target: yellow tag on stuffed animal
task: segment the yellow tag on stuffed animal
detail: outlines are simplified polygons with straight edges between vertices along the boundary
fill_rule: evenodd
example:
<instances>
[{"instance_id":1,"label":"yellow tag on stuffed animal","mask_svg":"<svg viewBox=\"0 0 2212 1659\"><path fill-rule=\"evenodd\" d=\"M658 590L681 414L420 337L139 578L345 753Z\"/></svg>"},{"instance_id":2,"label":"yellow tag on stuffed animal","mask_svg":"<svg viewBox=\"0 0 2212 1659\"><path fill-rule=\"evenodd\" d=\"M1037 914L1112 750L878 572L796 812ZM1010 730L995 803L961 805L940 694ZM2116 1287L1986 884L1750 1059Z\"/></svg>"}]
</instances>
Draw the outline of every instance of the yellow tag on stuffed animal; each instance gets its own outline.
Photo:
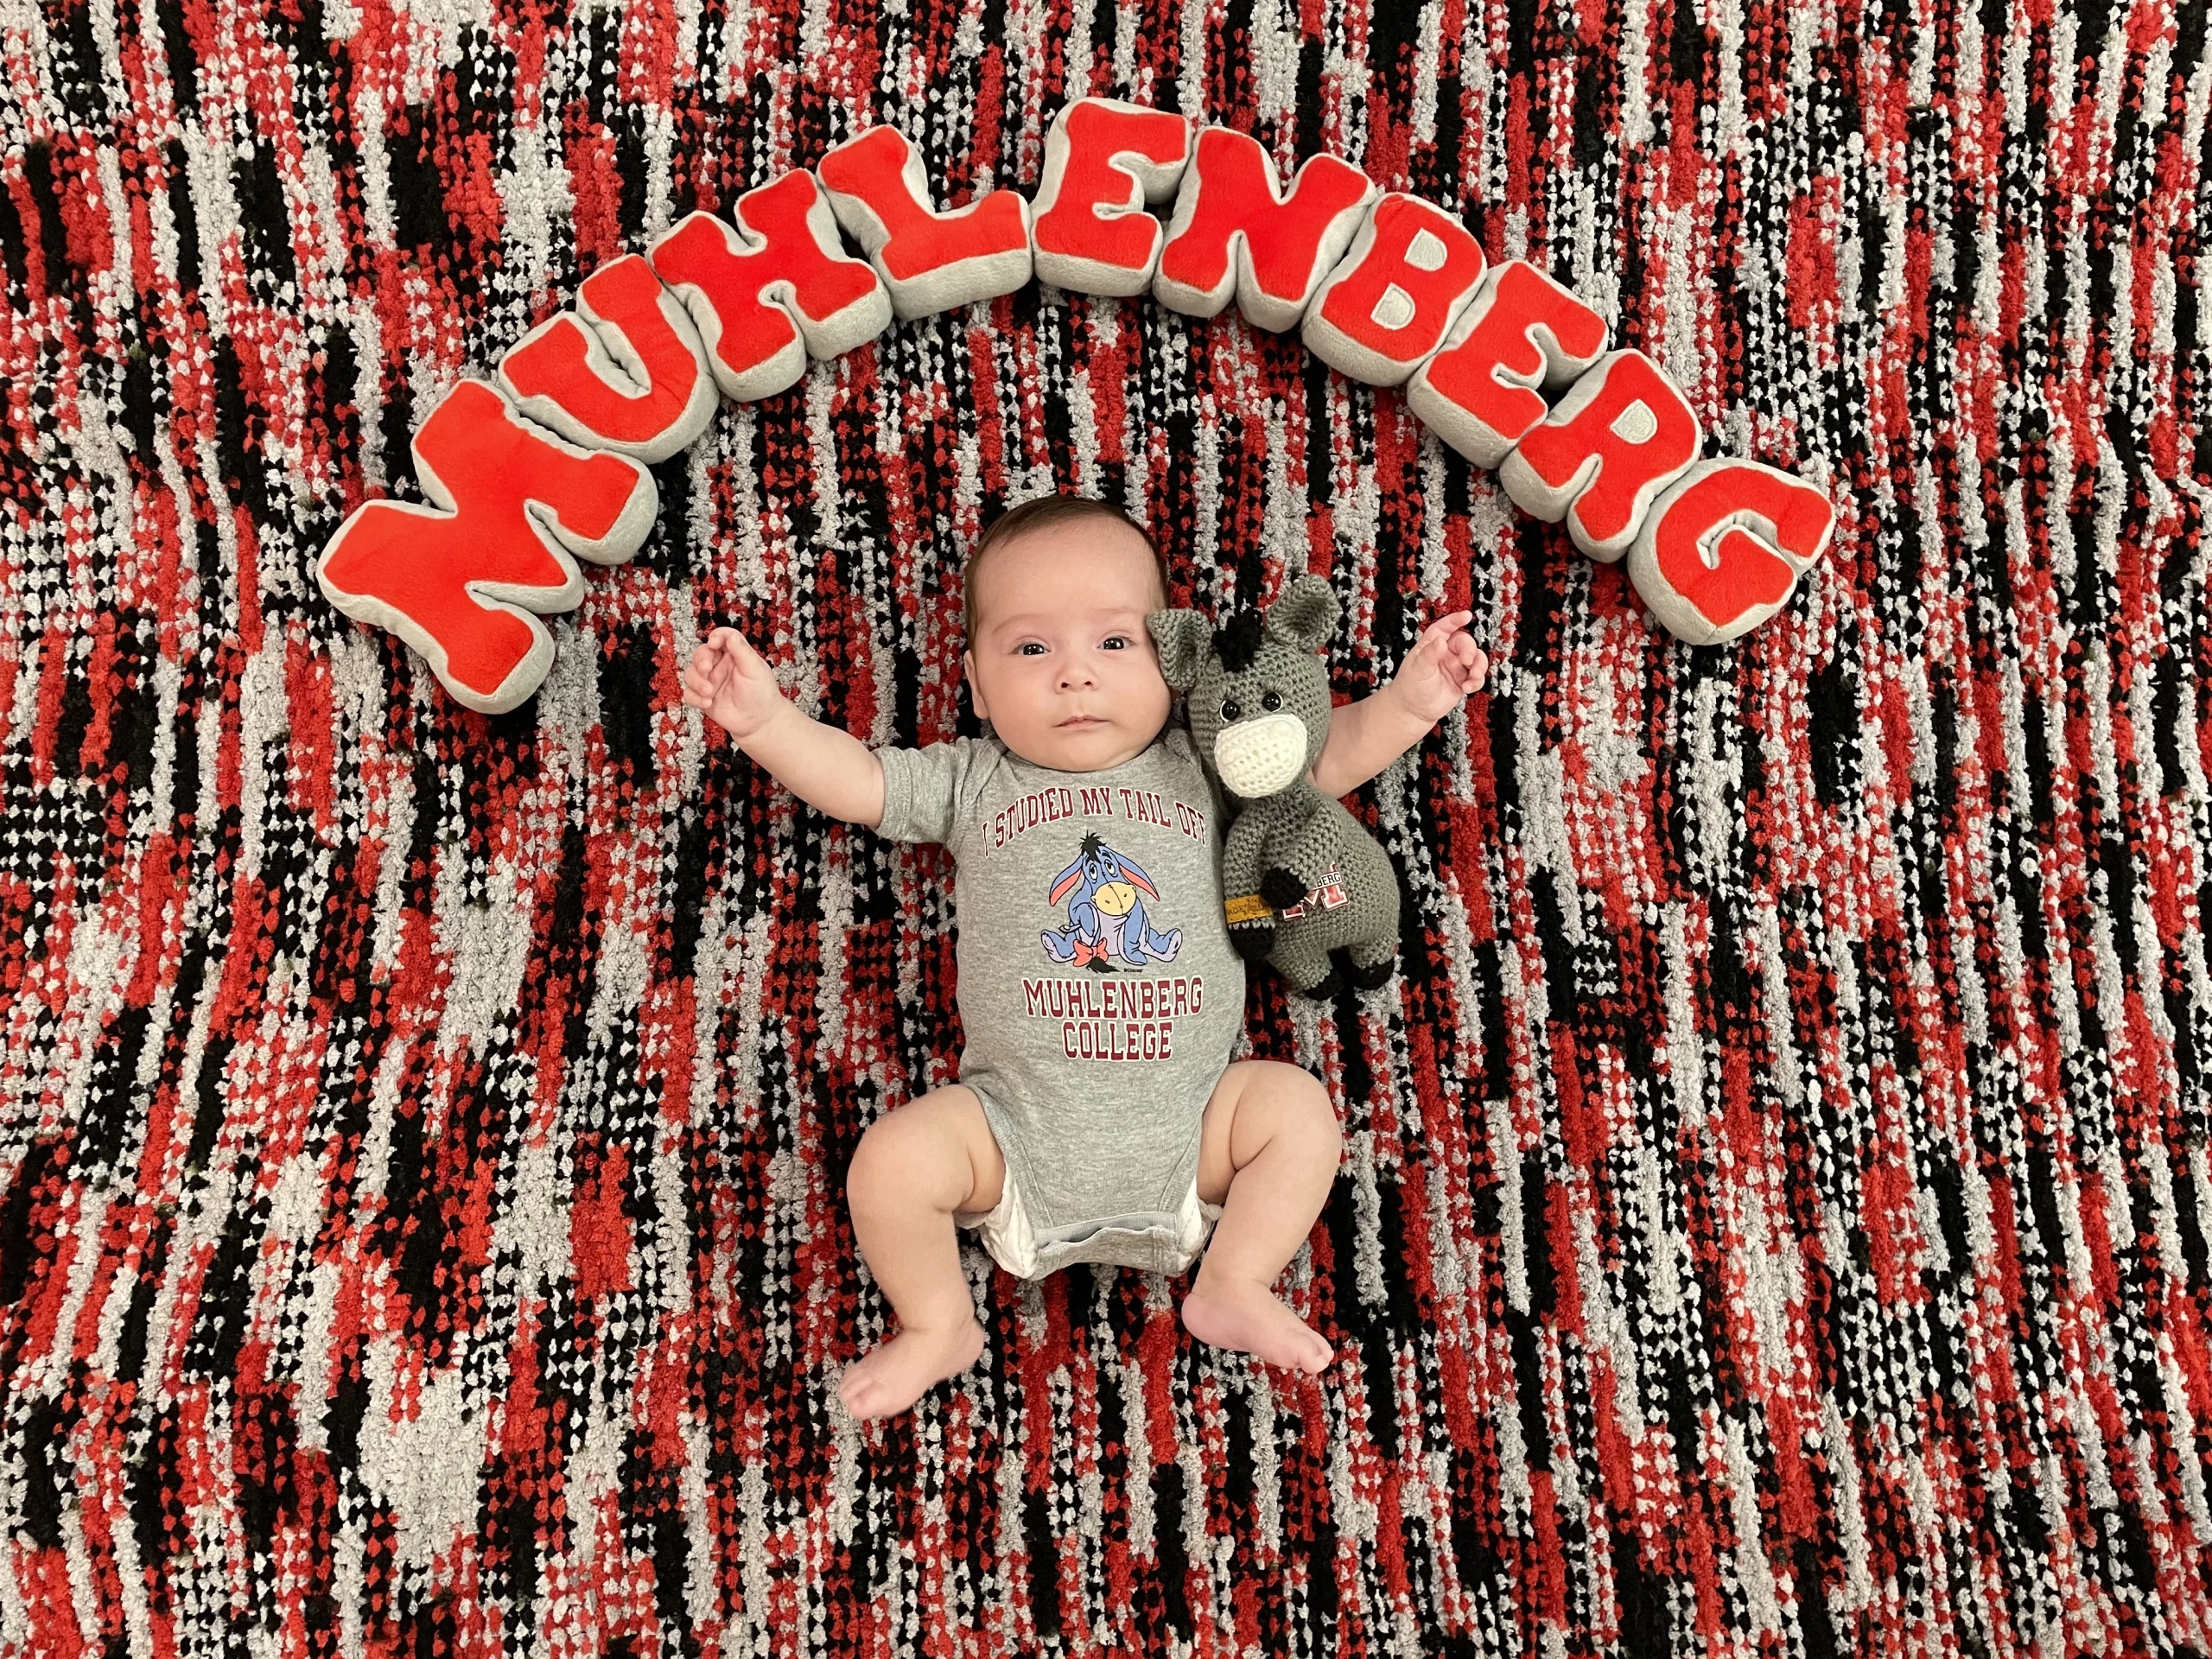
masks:
<instances>
[{"instance_id":1,"label":"yellow tag on stuffed animal","mask_svg":"<svg viewBox=\"0 0 2212 1659\"><path fill-rule=\"evenodd\" d=\"M1265 919L1272 914L1272 908L1258 893L1247 893L1225 899L1224 913L1226 923L1231 926L1249 924Z\"/></svg>"}]
</instances>

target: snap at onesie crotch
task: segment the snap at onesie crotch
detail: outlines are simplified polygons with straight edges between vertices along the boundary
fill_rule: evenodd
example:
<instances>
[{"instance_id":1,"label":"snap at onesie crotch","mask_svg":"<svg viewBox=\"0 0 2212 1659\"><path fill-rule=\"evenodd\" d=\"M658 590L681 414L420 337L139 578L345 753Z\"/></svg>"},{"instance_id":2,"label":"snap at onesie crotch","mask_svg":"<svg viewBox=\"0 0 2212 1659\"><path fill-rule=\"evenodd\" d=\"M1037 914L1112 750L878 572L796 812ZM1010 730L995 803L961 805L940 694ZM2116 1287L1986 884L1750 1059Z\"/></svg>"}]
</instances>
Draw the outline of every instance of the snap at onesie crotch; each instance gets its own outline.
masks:
<instances>
[{"instance_id":1,"label":"snap at onesie crotch","mask_svg":"<svg viewBox=\"0 0 2212 1659\"><path fill-rule=\"evenodd\" d=\"M1043 1230L1035 1227L1023 1201L1014 1157L1001 1146L1005 1166L1001 1198L988 1212L954 1212L957 1227L976 1230L991 1258L1018 1279L1041 1279L1061 1268L1078 1263L1122 1266L1175 1276L1188 1270L1198 1259L1224 1206L1202 1201L1198 1194L1194 1132L1188 1161L1192 1172L1171 1208L1154 1208L1163 1198L1158 1179L1133 1170L1128 1185L1134 1201L1127 1210Z\"/></svg>"}]
</instances>

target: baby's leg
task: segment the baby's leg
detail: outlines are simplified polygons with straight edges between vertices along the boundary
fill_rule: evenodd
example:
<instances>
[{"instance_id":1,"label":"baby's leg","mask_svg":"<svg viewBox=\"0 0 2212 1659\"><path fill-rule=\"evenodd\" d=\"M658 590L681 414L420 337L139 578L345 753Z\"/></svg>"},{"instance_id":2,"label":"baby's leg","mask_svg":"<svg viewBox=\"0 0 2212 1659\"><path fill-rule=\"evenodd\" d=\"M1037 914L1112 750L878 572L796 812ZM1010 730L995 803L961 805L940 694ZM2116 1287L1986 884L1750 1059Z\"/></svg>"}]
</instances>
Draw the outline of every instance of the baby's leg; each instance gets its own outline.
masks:
<instances>
[{"instance_id":1,"label":"baby's leg","mask_svg":"<svg viewBox=\"0 0 2212 1659\"><path fill-rule=\"evenodd\" d=\"M851 1160L846 1185L855 1240L879 1287L899 1316L900 1332L846 1369L839 1395L855 1417L869 1418L905 1412L934 1382L966 1370L980 1355L984 1338L960 1264L953 1212L988 1211L1000 1201L1004 1160L975 1094L962 1085L942 1088L884 1115L867 1130Z\"/></svg>"},{"instance_id":2,"label":"baby's leg","mask_svg":"<svg viewBox=\"0 0 2212 1659\"><path fill-rule=\"evenodd\" d=\"M1342 1140L1333 1109L1319 1080L1299 1067L1268 1060L1232 1063L1215 1089L1204 1116L1198 1186L1202 1201L1223 1204L1195 1283L1183 1301L1180 1318L1194 1337L1214 1346L1247 1352L1271 1363L1319 1372L1334 1358L1329 1343L1276 1299L1272 1287L1278 1274L1304 1242L1329 1196L1339 1160Z\"/></svg>"}]
</instances>

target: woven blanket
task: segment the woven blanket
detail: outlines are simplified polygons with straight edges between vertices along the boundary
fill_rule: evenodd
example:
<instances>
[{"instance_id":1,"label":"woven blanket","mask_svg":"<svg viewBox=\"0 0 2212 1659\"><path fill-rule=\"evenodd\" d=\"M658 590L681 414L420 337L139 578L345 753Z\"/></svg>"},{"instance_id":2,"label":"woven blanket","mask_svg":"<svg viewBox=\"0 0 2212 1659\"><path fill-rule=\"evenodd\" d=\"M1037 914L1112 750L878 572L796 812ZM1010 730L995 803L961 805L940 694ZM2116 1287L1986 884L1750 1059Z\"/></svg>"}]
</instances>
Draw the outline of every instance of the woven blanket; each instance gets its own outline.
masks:
<instances>
[{"instance_id":1,"label":"woven blanket","mask_svg":"<svg viewBox=\"0 0 2212 1659\"><path fill-rule=\"evenodd\" d=\"M1362 0L652 0L624 10L533 0L11 0L0 16L0 1649L13 1655L2061 1655L2212 1652L2207 730L2206 375L2198 286L2212 75L2202 3ZM1058 487L1124 502L1158 531L1179 602L1220 613L1315 570L1345 604L1328 660L1344 696L1383 683L1430 617L1471 607L1491 683L1354 800L1402 879L1402 971L1379 996L1310 1002L1254 973L1248 1046L1325 1077L1346 1132L1340 1178L1279 1289L1340 1355L1309 1378L1194 1344L1175 1316L1186 1281L1096 1268L1016 1281L962 1236L985 1354L906 1415L857 1426L836 1404L840 1371L894 1327L851 1237L843 1173L863 1130L957 1070L950 865L803 808L680 702L678 671L708 627L745 628L806 709L883 743L977 730L958 677L963 550L1004 503ZM429 409L563 305L595 267L884 122L909 134L941 202L1037 186L1047 124L1089 92L1249 132L1285 170L1323 150L1459 215L1492 260L1524 257L1582 296L1682 389L1713 454L1765 461L1828 490L1834 541L1778 615L1726 646L1673 639L1624 575L1525 512L1408 411L1276 334L1042 285L893 327L653 466L661 511L634 559L592 569L537 695L497 715L461 707L407 645L339 613L315 585L316 555L365 499L423 499L409 442Z\"/></svg>"}]
</instances>

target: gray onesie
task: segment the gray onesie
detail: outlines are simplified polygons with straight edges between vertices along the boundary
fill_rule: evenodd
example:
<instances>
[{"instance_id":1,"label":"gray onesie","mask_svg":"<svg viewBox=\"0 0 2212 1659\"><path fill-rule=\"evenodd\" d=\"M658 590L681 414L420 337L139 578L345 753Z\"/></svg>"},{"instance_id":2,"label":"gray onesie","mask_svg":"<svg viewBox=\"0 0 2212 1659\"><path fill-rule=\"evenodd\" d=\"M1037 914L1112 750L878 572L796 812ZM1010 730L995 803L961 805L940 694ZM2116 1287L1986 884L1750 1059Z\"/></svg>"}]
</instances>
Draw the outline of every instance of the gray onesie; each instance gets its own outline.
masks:
<instances>
[{"instance_id":1,"label":"gray onesie","mask_svg":"<svg viewBox=\"0 0 2212 1659\"><path fill-rule=\"evenodd\" d=\"M1180 1273L1200 1240L1195 1187L1203 1111L1242 1031L1245 992L1244 965L1228 941L1220 884L1218 806L1186 730L1173 723L1141 755L1109 772L1062 772L1028 764L993 737L880 751L887 793L879 832L893 839L942 842L956 859L957 999L966 1039L959 1079L976 1094L1006 1161L1014 1225L995 1211L983 1235L995 1257L1019 1276L1039 1277L1077 1261Z\"/></svg>"}]
</instances>

